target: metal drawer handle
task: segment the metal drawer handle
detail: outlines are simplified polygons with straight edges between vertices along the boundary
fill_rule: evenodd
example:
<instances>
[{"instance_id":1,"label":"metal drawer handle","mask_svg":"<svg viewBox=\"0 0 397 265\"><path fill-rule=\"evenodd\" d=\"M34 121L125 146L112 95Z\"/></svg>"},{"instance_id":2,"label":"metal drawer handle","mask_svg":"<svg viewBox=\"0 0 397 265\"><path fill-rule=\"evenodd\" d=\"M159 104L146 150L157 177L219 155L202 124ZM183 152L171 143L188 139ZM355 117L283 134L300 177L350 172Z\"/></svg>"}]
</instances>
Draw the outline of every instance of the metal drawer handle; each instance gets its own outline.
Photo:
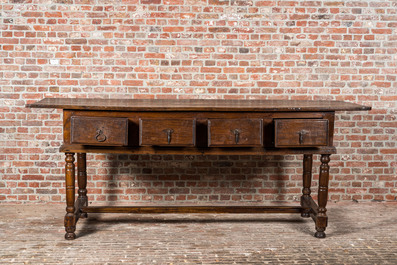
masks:
<instances>
[{"instance_id":1,"label":"metal drawer handle","mask_svg":"<svg viewBox=\"0 0 397 265\"><path fill-rule=\"evenodd\" d=\"M162 131L165 132L167 135L167 139L169 145L171 142L171 136L174 131L173 129L166 129Z\"/></svg>"},{"instance_id":2,"label":"metal drawer handle","mask_svg":"<svg viewBox=\"0 0 397 265\"><path fill-rule=\"evenodd\" d=\"M102 130L98 129L97 128L95 139L99 142L103 142L107 140L107 136L104 134Z\"/></svg>"},{"instance_id":3,"label":"metal drawer handle","mask_svg":"<svg viewBox=\"0 0 397 265\"><path fill-rule=\"evenodd\" d=\"M303 144L303 139L304 135L309 133L309 132L305 130L302 130L298 132L299 136L299 144Z\"/></svg>"},{"instance_id":4,"label":"metal drawer handle","mask_svg":"<svg viewBox=\"0 0 397 265\"><path fill-rule=\"evenodd\" d=\"M240 131L239 129L235 129L230 131L233 133L234 133L235 137L235 143L238 144L240 139Z\"/></svg>"}]
</instances>

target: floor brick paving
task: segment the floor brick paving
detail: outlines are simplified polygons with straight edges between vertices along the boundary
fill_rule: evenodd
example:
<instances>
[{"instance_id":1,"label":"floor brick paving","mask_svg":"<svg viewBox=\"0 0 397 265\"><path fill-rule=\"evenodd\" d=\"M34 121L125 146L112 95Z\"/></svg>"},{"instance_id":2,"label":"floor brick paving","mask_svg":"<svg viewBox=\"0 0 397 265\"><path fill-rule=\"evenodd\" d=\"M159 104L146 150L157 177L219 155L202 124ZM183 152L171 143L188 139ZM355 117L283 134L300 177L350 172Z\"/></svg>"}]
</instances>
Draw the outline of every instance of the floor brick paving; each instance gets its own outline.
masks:
<instances>
[{"instance_id":1,"label":"floor brick paving","mask_svg":"<svg viewBox=\"0 0 397 265\"><path fill-rule=\"evenodd\" d=\"M14 205L4 204L0 205L0 264L7 264L397 264L397 203L329 203L329 225L326 239L317 239L313 237L314 225L312 221L293 214L240 215L226 214L222 215L208 214L168 215L98 214L90 214L89 218L80 220L77 226L77 239L73 241L64 241L63 219L64 205Z\"/></svg>"}]
</instances>

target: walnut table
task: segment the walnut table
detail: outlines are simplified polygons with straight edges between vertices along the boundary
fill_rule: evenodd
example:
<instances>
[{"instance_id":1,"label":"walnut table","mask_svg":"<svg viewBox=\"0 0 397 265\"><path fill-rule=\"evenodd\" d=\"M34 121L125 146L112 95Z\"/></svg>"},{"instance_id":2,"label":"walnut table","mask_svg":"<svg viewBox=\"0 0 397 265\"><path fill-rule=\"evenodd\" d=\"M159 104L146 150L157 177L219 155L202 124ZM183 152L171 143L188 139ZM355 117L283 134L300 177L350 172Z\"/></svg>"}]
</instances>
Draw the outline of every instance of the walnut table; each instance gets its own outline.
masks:
<instances>
[{"instance_id":1,"label":"walnut table","mask_svg":"<svg viewBox=\"0 0 397 265\"><path fill-rule=\"evenodd\" d=\"M59 150L66 154L66 212L65 221L66 239L75 239L76 223L80 217L86 217L88 213L257 213L300 213L302 217L313 217L316 230L315 237L324 239L327 222L326 206L328 197L329 167L330 155L336 152L333 141L335 111L357 111L370 110L370 107L339 101L250 100L162 100L46 98L40 101L26 106L32 108L63 108L63 127L64 143ZM231 155L268 155L303 154L303 187L300 206L198 206L128 207L88 206L87 195L86 153L151 154ZM311 198L312 154L319 154L321 158L319 177L318 204ZM75 153L77 153L77 169L78 197L75 201Z\"/></svg>"}]
</instances>

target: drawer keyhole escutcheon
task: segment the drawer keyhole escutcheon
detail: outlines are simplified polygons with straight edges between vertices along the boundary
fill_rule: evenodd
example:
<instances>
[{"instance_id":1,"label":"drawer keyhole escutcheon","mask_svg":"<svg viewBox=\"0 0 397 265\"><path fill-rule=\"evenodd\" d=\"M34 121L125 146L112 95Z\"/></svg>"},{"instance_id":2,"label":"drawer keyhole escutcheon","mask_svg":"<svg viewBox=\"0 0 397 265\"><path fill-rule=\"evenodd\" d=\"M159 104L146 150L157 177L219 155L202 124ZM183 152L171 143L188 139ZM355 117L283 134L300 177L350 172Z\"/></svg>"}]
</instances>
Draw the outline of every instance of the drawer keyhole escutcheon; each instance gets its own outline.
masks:
<instances>
[{"instance_id":1,"label":"drawer keyhole escutcheon","mask_svg":"<svg viewBox=\"0 0 397 265\"><path fill-rule=\"evenodd\" d=\"M234 133L235 137L235 143L238 144L240 139L240 131L239 129L235 129L230 131L233 133Z\"/></svg>"},{"instance_id":2,"label":"drawer keyhole escutcheon","mask_svg":"<svg viewBox=\"0 0 397 265\"><path fill-rule=\"evenodd\" d=\"M167 141L169 145L171 142L171 136L174 131L173 129L166 129L162 131L165 132L167 135Z\"/></svg>"},{"instance_id":3,"label":"drawer keyhole escutcheon","mask_svg":"<svg viewBox=\"0 0 397 265\"><path fill-rule=\"evenodd\" d=\"M97 129L95 138L98 142L102 142L106 141L107 137L106 136L103 132L102 130L98 129Z\"/></svg>"},{"instance_id":4,"label":"drawer keyhole escutcheon","mask_svg":"<svg viewBox=\"0 0 397 265\"><path fill-rule=\"evenodd\" d=\"M299 136L299 144L303 144L303 139L304 135L308 134L309 132L305 130L302 130L298 132Z\"/></svg>"}]
</instances>

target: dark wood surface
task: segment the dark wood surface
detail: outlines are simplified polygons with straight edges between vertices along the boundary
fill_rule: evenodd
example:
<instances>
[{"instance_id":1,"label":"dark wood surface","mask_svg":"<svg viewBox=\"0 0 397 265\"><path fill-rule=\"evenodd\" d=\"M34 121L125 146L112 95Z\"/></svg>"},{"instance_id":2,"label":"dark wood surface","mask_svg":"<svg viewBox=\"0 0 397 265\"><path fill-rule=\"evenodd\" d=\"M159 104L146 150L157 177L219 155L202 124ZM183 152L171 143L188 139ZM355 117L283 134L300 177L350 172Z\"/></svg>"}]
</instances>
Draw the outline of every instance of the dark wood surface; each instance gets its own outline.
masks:
<instances>
[{"instance_id":1,"label":"dark wood surface","mask_svg":"<svg viewBox=\"0 0 397 265\"><path fill-rule=\"evenodd\" d=\"M50 108L88 110L101 110L124 111L223 111L234 112L249 111L253 112L264 111L286 111L290 112L297 111L349 111L370 110L370 107L347 102L339 101L285 100L216 100L194 99L189 100L179 99L172 99L168 100L162 99L96 99L74 98L46 98L38 102L26 105L30 108Z\"/></svg>"},{"instance_id":2,"label":"dark wood surface","mask_svg":"<svg viewBox=\"0 0 397 265\"><path fill-rule=\"evenodd\" d=\"M91 213L280 213L300 213L302 217L313 217L316 230L315 237L324 238L328 219L326 207L328 198L329 172L330 155L336 152L333 142L335 111L363 111L371 108L352 103L335 101L251 100L157 100L55 99L49 98L26 106L42 108L63 108L64 142L59 151L66 153L65 166L66 195L65 238L71 240L76 237L75 231L77 221ZM86 153L155 154L231 155L269 155L304 154L303 163L303 183L301 206L204 206L124 207L106 206L96 207L88 206L87 191ZM311 196L312 165L313 154L321 154L319 175L318 206ZM77 152L77 167L78 199L75 199L75 154Z\"/></svg>"},{"instance_id":3,"label":"dark wood surface","mask_svg":"<svg viewBox=\"0 0 397 265\"><path fill-rule=\"evenodd\" d=\"M183 146L187 147L195 145L196 133L196 122L194 118L176 119L165 118L161 119L139 119L139 146Z\"/></svg>"},{"instance_id":4,"label":"dark wood surface","mask_svg":"<svg viewBox=\"0 0 397 265\"><path fill-rule=\"evenodd\" d=\"M208 147L256 147L263 146L263 124L262 119L208 119Z\"/></svg>"},{"instance_id":5,"label":"dark wood surface","mask_svg":"<svg viewBox=\"0 0 397 265\"><path fill-rule=\"evenodd\" d=\"M275 119L275 147L299 147L320 146L324 146L328 145L329 125L328 120L324 119Z\"/></svg>"},{"instance_id":6,"label":"dark wood surface","mask_svg":"<svg viewBox=\"0 0 397 265\"><path fill-rule=\"evenodd\" d=\"M188 155L274 155L297 154L336 154L336 148L332 146L327 146L316 148L317 147L305 148L267 148L269 149L254 147L243 147L235 148L227 147L223 148L217 147L204 148L184 147L147 146L144 146L136 148L115 146L95 146L66 144L60 147L60 151L65 153L69 152L98 153L121 154L166 154L175 155L179 154Z\"/></svg>"},{"instance_id":7,"label":"dark wood surface","mask_svg":"<svg viewBox=\"0 0 397 265\"><path fill-rule=\"evenodd\" d=\"M108 147L125 145L127 149L114 148L111 152L115 151L125 153L153 153L169 151L175 154L175 150L165 148L170 147L178 147L179 154L215 154L226 154L231 150L222 150L218 148L236 148L233 154L265 154L269 151L276 151L280 154L286 154L291 147L300 148L318 147L315 152L334 153L322 147L333 147L333 134L334 112L207 112L146 112L71 110L64 110L64 146L74 145L65 150L79 152L73 149L76 145L83 145L86 152L97 152L101 150L94 146L103 146L103 151L111 150ZM114 122L119 120L123 121L128 120L128 144L120 144L127 142L123 132L127 132L125 126L110 126ZM280 145L278 150L274 150L275 135L281 139L285 138L290 141L289 145ZM275 125L278 120L295 126L286 126L296 131L277 129ZM74 120L88 121L79 123L79 126L73 126ZM302 130L302 144L299 144L300 134ZM82 139L78 141L74 139L77 134ZM312 125L322 123L324 126L317 127ZM320 134L325 138L319 139ZM317 128L323 130L318 133Z\"/></svg>"},{"instance_id":8,"label":"dark wood surface","mask_svg":"<svg viewBox=\"0 0 397 265\"><path fill-rule=\"evenodd\" d=\"M71 118L71 144L77 144L115 146L128 146L128 118L100 117L93 117L75 116Z\"/></svg>"},{"instance_id":9,"label":"dark wood surface","mask_svg":"<svg viewBox=\"0 0 397 265\"><path fill-rule=\"evenodd\" d=\"M88 213L125 213L148 214L159 214L182 213L236 213L234 214L243 213L301 213L305 210L303 207L295 206L251 206L245 205L247 206L128 206L93 206L83 207L81 211Z\"/></svg>"},{"instance_id":10,"label":"dark wood surface","mask_svg":"<svg viewBox=\"0 0 397 265\"><path fill-rule=\"evenodd\" d=\"M72 240L76 238L75 232L76 228L76 224L77 220L75 212L76 211L75 206L75 158L74 153L66 153L65 160L65 175L66 197L66 214L64 220L66 234L65 235L65 239Z\"/></svg>"},{"instance_id":11,"label":"dark wood surface","mask_svg":"<svg viewBox=\"0 0 397 265\"><path fill-rule=\"evenodd\" d=\"M302 183L303 184L301 200L301 206L304 207L305 205L305 201L309 200L310 197L311 199L311 189L312 173L312 169L313 155L311 154L304 154L303 162L303 166ZM301 216L304 217L310 217L310 211L311 207L307 207L302 213Z\"/></svg>"},{"instance_id":12,"label":"dark wood surface","mask_svg":"<svg viewBox=\"0 0 397 265\"><path fill-rule=\"evenodd\" d=\"M328 154L322 154L320 160L321 162L319 176L318 202L318 211L317 218L315 221L315 226L316 230L315 237L319 238L323 238L326 236L324 232L327 226L328 218L326 213L327 211L326 207L328 199L329 174L329 169L330 155Z\"/></svg>"}]
</instances>

